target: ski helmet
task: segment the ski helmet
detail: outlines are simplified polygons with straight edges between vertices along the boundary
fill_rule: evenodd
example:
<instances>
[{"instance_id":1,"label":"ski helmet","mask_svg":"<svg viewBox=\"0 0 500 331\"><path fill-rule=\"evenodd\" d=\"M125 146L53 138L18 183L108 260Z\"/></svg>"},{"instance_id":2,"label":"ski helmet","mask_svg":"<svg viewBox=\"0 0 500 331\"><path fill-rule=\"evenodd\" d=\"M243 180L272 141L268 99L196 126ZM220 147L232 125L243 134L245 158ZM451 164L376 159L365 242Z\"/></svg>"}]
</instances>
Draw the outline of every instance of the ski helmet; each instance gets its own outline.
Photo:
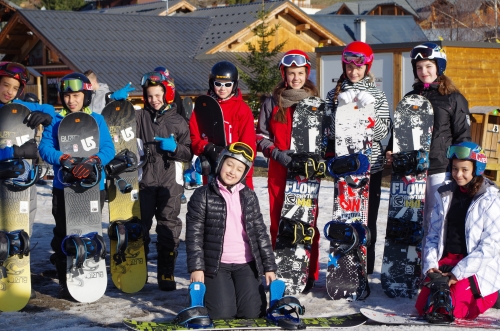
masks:
<instances>
[{"instance_id":1,"label":"ski helmet","mask_svg":"<svg viewBox=\"0 0 500 331\"><path fill-rule=\"evenodd\" d=\"M143 95L144 103L150 106L147 99L147 88L151 86L156 86L158 85L162 87L164 92L164 101L166 105L173 103L175 98L175 86L172 80L161 71L155 71L144 74L141 80L141 85L143 89Z\"/></svg>"},{"instance_id":2,"label":"ski helmet","mask_svg":"<svg viewBox=\"0 0 500 331\"><path fill-rule=\"evenodd\" d=\"M311 64L308 54L300 50L294 49L286 52L280 61L278 67L281 73L283 81L286 81L285 74L285 67L293 67L291 66L300 67L306 67L307 79L309 77L311 70Z\"/></svg>"},{"instance_id":3,"label":"ski helmet","mask_svg":"<svg viewBox=\"0 0 500 331\"><path fill-rule=\"evenodd\" d=\"M447 157L452 163L452 159L469 160L474 163L475 173L476 176L479 176L483 174L486 167L487 158L483 149L477 144L473 142L461 142L456 144L449 146L447 150Z\"/></svg>"},{"instance_id":4,"label":"ski helmet","mask_svg":"<svg viewBox=\"0 0 500 331\"><path fill-rule=\"evenodd\" d=\"M14 78L20 82L20 86L17 93L16 98L22 95L25 87L29 79L29 73L25 66L21 64L14 62L0 62L0 77L4 76Z\"/></svg>"},{"instance_id":5,"label":"ski helmet","mask_svg":"<svg viewBox=\"0 0 500 331\"><path fill-rule=\"evenodd\" d=\"M35 103L39 103L40 100L39 100L37 95L32 93L26 93L24 96L23 100L27 102Z\"/></svg>"},{"instance_id":6,"label":"ski helmet","mask_svg":"<svg viewBox=\"0 0 500 331\"><path fill-rule=\"evenodd\" d=\"M83 107L88 107L91 103L93 92L92 86L90 80L84 75L80 73L74 73L68 74L62 77L58 85L59 95L63 106L66 110L68 107L64 100L64 94L70 92L82 92L84 95Z\"/></svg>"},{"instance_id":7,"label":"ski helmet","mask_svg":"<svg viewBox=\"0 0 500 331\"><path fill-rule=\"evenodd\" d=\"M173 83L173 78L171 77L170 76L169 70L166 67L162 66L157 66L153 71L162 73L167 79L172 81Z\"/></svg>"},{"instance_id":8,"label":"ski helmet","mask_svg":"<svg viewBox=\"0 0 500 331\"><path fill-rule=\"evenodd\" d=\"M345 74L345 64L352 63L358 66L366 65L366 69L365 76L369 74L374 58L374 54L372 48L366 43L359 41L354 41L347 45L344 49L342 55L342 65Z\"/></svg>"},{"instance_id":9,"label":"ski helmet","mask_svg":"<svg viewBox=\"0 0 500 331\"><path fill-rule=\"evenodd\" d=\"M242 142L234 142L225 148L220 154L217 161L216 174L219 174L221 170L224 161L227 157L231 157L236 159L240 161L245 164L246 168L239 182L243 181L246 176L250 170L253 164L254 156L254 152L252 148L248 145Z\"/></svg>"},{"instance_id":10,"label":"ski helmet","mask_svg":"<svg viewBox=\"0 0 500 331\"><path fill-rule=\"evenodd\" d=\"M416 68L416 63L423 60L432 60L436 63L437 69L437 75L439 76L443 75L446 69L447 59L445 51L441 47L436 44L432 43L424 43L414 47L410 53L411 62L415 79L418 79Z\"/></svg>"},{"instance_id":11,"label":"ski helmet","mask_svg":"<svg viewBox=\"0 0 500 331\"><path fill-rule=\"evenodd\" d=\"M230 62L226 61L222 61L217 63L212 67L211 72L209 79L209 87L211 91L215 93L214 85L214 81L219 79L230 80L233 82L233 87L231 93L237 95L238 89L238 84L239 76L238 71L235 65Z\"/></svg>"}]
</instances>

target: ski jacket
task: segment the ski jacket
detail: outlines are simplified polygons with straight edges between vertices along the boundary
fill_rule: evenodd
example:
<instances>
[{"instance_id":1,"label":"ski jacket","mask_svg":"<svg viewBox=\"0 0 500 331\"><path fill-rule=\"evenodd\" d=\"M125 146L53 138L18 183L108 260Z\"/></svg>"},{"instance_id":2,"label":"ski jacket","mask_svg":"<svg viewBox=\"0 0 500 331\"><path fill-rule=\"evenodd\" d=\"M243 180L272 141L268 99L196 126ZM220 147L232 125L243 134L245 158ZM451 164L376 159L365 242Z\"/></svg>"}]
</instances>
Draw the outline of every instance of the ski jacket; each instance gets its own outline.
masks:
<instances>
[{"instance_id":1,"label":"ski jacket","mask_svg":"<svg viewBox=\"0 0 500 331\"><path fill-rule=\"evenodd\" d=\"M59 112L49 126L45 127L39 147L39 152L42 159L53 166L54 174L53 187L59 189L65 189L59 178L60 163L60 159L63 154L59 149L58 131L60 123L63 117ZM103 116L92 112L90 115L96 120L99 130L99 152L94 155L98 156L101 161L102 166L100 186L100 190L104 190L106 176L104 170L104 166L108 164L115 156L115 150L109 130Z\"/></svg>"},{"instance_id":2,"label":"ski jacket","mask_svg":"<svg viewBox=\"0 0 500 331\"><path fill-rule=\"evenodd\" d=\"M101 114L103 109L106 105L106 95L111 94L108 85L103 83L99 83L99 88L96 90L92 92L92 98L89 107L94 113Z\"/></svg>"},{"instance_id":3,"label":"ski jacket","mask_svg":"<svg viewBox=\"0 0 500 331\"><path fill-rule=\"evenodd\" d=\"M9 147L7 146L3 148L0 148L0 161L8 160L13 158L14 151L13 147Z\"/></svg>"},{"instance_id":4,"label":"ski jacket","mask_svg":"<svg viewBox=\"0 0 500 331\"><path fill-rule=\"evenodd\" d=\"M466 214L465 227L467 254L451 271L459 281L472 276L476 277L481 295L484 297L495 292L500 289L500 224L497 219L500 214L500 199L498 195L499 189L486 177L483 184L478 193L474 196ZM433 268L438 268L438 262L443 256L446 236L447 216L454 192L457 186L455 181L447 181L436 191L436 203L432 209L430 221L426 230L427 234L423 262L423 269L424 273Z\"/></svg>"},{"instance_id":5,"label":"ski jacket","mask_svg":"<svg viewBox=\"0 0 500 331\"><path fill-rule=\"evenodd\" d=\"M238 93L229 99L225 100L216 99L221 107L223 116L226 139L226 144L228 145L234 142L242 142L250 146L256 153L256 138L254 120L252 112L248 105L244 101L239 89ZM191 136L191 144L192 150L195 155L202 155L205 147L209 142L206 137L203 137L199 129L196 117L196 108L194 110L189 121L189 128ZM253 173L253 165L246 177L246 184L253 190L253 183L252 179Z\"/></svg>"},{"instance_id":6,"label":"ski jacket","mask_svg":"<svg viewBox=\"0 0 500 331\"><path fill-rule=\"evenodd\" d=\"M384 92L377 88L371 77L368 76L353 84L348 78L344 80L341 87L341 92L349 90L365 91L371 94L375 99L374 108L376 117L372 140L372 152L370 157L371 169L372 174L383 170L384 166L384 149L381 142L388 134L392 125L387 99ZM328 92L325 100L326 102L327 114L329 110L330 114L328 133L328 139L335 140L335 115L338 104L338 100L334 100L335 89L333 89Z\"/></svg>"},{"instance_id":7,"label":"ski jacket","mask_svg":"<svg viewBox=\"0 0 500 331\"><path fill-rule=\"evenodd\" d=\"M216 275L219 269L223 246L226 223L227 205L217 186L217 181L215 177L210 183L195 190L187 206L186 223L186 245L188 272L202 270L207 275ZM276 271L277 267L267 229L262 216L257 196L254 191L245 186L240 192L239 190L242 212L242 217L245 231L249 239L249 245L260 276L266 272Z\"/></svg>"},{"instance_id":8,"label":"ski jacket","mask_svg":"<svg viewBox=\"0 0 500 331\"><path fill-rule=\"evenodd\" d=\"M192 157L190 146L191 142L189 135L189 130L185 119L178 114L174 103L169 109L160 113L149 107L142 109L136 111L137 132L137 136L142 142L144 154L142 158L146 164L141 168L142 172L141 186L169 187L175 182L180 185L183 185L183 175L181 163L176 164L176 161L183 162L189 162ZM161 137L166 138L170 136L173 133L177 143L177 149L174 153L163 151L159 148L159 143L154 140L154 137Z\"/></svg>"},{"instance_id":9,"label":"ski jacket","mask_svg":"<svg viewBox=\"0 0 500 331\"><path fill-rule=\"evenodd\" d=\"M434 116L434 120L431 145L429 156L429 166L428 175L446 172L449 162L446 156L446 151L448 146L464 141L471 141L470 118L470 114L467 101L462 94L457 92L447 95L441 95L438 91L438 84L432 84L424 88L424 84L417 84L414 90L405 95L417 94L421 95L429 100L433 108Z\"/></svg>"}]
</instances>

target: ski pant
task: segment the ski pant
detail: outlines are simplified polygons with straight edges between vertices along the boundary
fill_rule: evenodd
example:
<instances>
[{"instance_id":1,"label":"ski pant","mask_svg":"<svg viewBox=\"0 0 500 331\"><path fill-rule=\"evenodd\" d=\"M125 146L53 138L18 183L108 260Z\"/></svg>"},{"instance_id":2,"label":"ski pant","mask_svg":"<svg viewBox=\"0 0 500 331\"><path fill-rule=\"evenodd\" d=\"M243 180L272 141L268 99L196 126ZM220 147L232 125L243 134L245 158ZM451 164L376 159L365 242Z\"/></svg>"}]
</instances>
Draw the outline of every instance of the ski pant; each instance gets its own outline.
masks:
<instances>
[{"instance_id":1,"label":"ski pant","mask_svg":"<svg viewBox=\"0 0 500 331\"><path fill-rule=\"evenodd\" d=\"M367 250L367 273L372 274L374 269L375 259L375 246L377 238L377 223L381 194L382 171L378 172L370 175L369 192L368 217L368 223L367 225L369 229L371 237L371 243Z\"/></svg>"},{"instance_id":2,"label":"ski pant","mask_svg":"<svg viewBox=\"0 0 500 331\"><path fill-rule=\"evenodd\" d=\"M270 158L270 170L268 174L268 188L270 207L270 219L271 223L270 228L270 232L273 248L275 247L281 215L281 211L283 207L284 201L286 181L286 168L282 167L284 169L276 169L276 166L281 166ZM308 277L318 281L319 273L319 246L320 232L316 226L317 222L317 213L312 225L314 226L315 232L311 249L309 265L309 273Z\"/></svg>"},{"instance_id":3,"label":"ski pant","mask_svg":"<svg viewBox=\"0 0 500 331\"><path fill-rule=\"evenodd\" d=\"M450 286L451 297L454 309L453 312L455 318L464 319L474 319L485 311L494 306L498 297L498 291L484 297L482 297L475 289L479 289L475 275L459 281L457 283ZM415 306L419 314L422 315L425 313L426 306L430 292L430 289L426 287L422 287L421 291L418 296ZM464 256L460 254L451 254L449 253L438 262L439 266L455 266Z\"/></svg>"},{"instance_id":4,"label":"ski pant","mask_svg":"<svg viewBox=\"0 0 500 331\"><path fill-rule=\"evenodd\" d=\"M220 263L218 271L216 275L205 275L204 281L206 286L205 304L212 319L251 318L256 318L264 316L267 306L267 302L262 279L258 274L255 261L253 261L243 264L230 264Z\"/></svg>"},{"instance_id":5,"label":"ski pant","mask_svg":"<svg viewBox=\"0 0 500 331\"><path fill-rule=\"evenodd\" d=\"M149 252L149 244L151 240L149 233L153 223L153 217L155 217L157 222L156 230L157 236L158 250L162 249L171 252L176 251L179 244L179 238L182 228L182 223L179 217L181 206L181 199L183 192L183 186L174 182L169 188L165 187L160 187L140 185L140 191L141 219L144 232L144 241L146 256Z\"/></svg>"}]
</instances>

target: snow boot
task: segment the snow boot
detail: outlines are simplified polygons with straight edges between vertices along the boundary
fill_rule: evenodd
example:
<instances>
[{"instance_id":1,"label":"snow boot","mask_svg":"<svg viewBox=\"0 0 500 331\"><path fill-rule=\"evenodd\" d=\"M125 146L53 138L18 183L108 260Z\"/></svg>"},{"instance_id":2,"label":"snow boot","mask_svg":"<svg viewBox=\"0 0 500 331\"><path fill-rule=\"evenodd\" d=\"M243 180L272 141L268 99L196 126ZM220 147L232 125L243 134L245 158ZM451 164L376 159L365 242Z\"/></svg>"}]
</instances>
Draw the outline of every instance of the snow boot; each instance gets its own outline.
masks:
<instances>
[{"instance_id":1,"label":"snow boot","mask_svg":"<svg viewBox=\"0 0 500 331\"><path fill-rule=\"evenodd\" d=\"M176 285L174 277L175 264L178 253L176 250L172 251L167 250L158 245L157 248L158 252L157 271L158 287L163 291L171 291L176 290Z\"/></svg>"},{"instance_id":2,"label":"snow boot","mask_svg":"<svg viewBox=\"0 0 500 331\"><path fill-rule=\"evenodd\" d=\"M67 275L66 277L67 269L67 257L64 255L62 255L55 253L50 256L50 262L55 266L58 280L59 280L59 284L58 299L73 300L72 296L69 292L67 285Z\"/></svg>"}]
</instances>

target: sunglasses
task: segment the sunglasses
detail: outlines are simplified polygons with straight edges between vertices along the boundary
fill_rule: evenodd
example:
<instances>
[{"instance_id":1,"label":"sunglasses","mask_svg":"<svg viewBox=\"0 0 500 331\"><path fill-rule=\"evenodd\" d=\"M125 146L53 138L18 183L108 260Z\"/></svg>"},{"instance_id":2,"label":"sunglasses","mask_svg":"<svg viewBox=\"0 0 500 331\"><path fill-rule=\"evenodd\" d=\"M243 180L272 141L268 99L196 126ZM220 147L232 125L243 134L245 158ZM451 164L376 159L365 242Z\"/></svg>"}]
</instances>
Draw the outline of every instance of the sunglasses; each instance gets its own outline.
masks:
<instances>
[{"instance_id":1,"label":"sunglasses","mask_svg":"<svg viewBox=\"0 0 500 331\"><path fill-rule=\"evenodd\" d=\"M252 148L248 145L242 142L236 142L231 144L230 144L228 148L228 151L235 154L239 154L243 156L244 158L250 162L253 162L254 158L254 152Z\"/></svg>"},{"instance_id":2,"label":"sunglasses","mask_svg":"<svg viewBox=\"0 0 500 331\"><path fill-rule=\"evenodd\" d=\"M144 74L141 80L141 86L144 86L148 82L155 84L158 84L164 81L168 81L168 78L162 72L158 72L154 71L156 72L151 72Z\"/></svg>"},{"instance_id":3,"label":"sunglasses","mask_svg":"<svg viewBox=\"0 0 500 331\"><path fill-rule=\"evenodd\" d=\"M21 80L26 81L29 79L29 75L27 69L23 65L13 62L0 62L0 72L2 71L7 73L11 75L15 78Z\"/></svg>"},{"instance_id":4,"label":"sunglasses","mask_svg":"<svg viewBox=\"0 0 500 331\"><path fill-rule=\"evenodd\" d=\"M342 54L342 61L347 64L352 63L358 66L366 65L367 64L373 60L373 54L368 57L365 55L360 53L356 53L347 51Z\"/></svg>"},{"instance_id":5,"label":"sunglasses","mask_svg":"<svg viewBox=\"0 0 500 331\"><path fill-rule=\"evenodd\" d=\"M282 65L289 67L294 65L299 67L307 65L310 65L310 63L305 56L297 54L290 54L285 56L281 59L279 67Z\"/></svg>"},{"instance_id":6,"label":"sunglasses","mask_svg":"<svg viewBox=\"0 0 500 331\"><path fill-rule=\"evenodd\" d=\"M79 79L70 79L61 81L60 82L58 86L60 92L77 92L87 90L92 90L92 86L90 83L86 83Z\"/></svg>"},{"instance_id":7,"label":"sunglasses","mask_svg":"<svg viewBox=\"0 0 500 331\"><path fill-rule=\"evenodd\" d=\"M220 87L225 86L227 88L231 88L233 86L234 82L224 82L214 81L214 85L217 87Z\"/></svg>"}]
</instances>

